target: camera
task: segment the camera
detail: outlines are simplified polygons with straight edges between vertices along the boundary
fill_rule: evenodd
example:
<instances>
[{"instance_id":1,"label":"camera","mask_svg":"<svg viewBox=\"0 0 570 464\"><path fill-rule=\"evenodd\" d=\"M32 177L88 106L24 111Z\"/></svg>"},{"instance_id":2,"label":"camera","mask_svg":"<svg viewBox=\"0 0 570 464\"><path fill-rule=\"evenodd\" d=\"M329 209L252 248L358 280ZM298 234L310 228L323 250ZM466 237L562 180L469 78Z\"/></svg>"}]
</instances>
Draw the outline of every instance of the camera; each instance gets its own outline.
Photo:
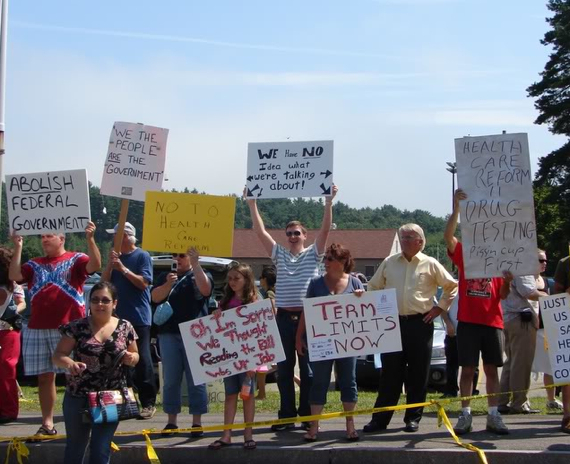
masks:
<instances>
[{"instance_id":1,"label":"camera","mask_svg":"<svg viewBox=\"0 0 570 464\"><path fill-rule=\"evenodd\" d=\"M176 260L173 260L171 264L171 271L173 272L177 272L178 266L178 264Z\"/></svg>"}]
</instances>

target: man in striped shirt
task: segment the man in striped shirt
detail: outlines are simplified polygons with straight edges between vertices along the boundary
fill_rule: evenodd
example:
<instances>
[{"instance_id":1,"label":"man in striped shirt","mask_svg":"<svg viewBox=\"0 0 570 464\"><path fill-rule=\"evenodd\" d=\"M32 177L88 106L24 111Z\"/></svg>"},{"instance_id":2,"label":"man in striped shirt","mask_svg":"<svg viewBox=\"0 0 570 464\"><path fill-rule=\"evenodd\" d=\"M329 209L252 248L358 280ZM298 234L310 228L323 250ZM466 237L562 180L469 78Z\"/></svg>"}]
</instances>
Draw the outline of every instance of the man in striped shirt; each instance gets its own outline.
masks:
<instances>
[{"instance_id":1,"label":"man in striped shirt","mask_svg":"<svg viewBox=\"0 0 570 464\"><path fill-rule=\"evenodd\" d=\"M294 370L297 356L295 346L297 328L303 308L302 300L305 296L310 280L319 273L319 265L323 258L332 221L332 202L338 190L333 184L332 194L326 198L322 225L314 243L306 248L307 230L299 221L292 221L287 224L285 231L289 245L288 249L276 243L266 229L259 213L255 199L247 199L254 229L264 248L271 257L277 268L276 296L277 322L286 359L278 364L278 387L280 394L280 403L279 418L294 418L298 416L310 415L310 407L308 401L311 377L307 356L299 356L300 384L300 393L299 408L296 407L294 378ZM272 425L272 430L280 431L295 427L293 423ZM306 429L309 423L302 423Z\"/></svg>"}]
</instances>

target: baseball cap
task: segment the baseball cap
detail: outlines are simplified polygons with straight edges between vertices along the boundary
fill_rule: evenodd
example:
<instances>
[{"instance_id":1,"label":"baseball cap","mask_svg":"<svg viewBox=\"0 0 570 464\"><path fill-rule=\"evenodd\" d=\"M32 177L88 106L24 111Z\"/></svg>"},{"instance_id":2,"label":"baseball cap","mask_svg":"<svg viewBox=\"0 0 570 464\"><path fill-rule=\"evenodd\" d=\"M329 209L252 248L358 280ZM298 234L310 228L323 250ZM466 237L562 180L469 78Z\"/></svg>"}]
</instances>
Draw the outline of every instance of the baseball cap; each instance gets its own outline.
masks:
<instances>
[{"instance_id":1,"label":"baseball cap","mask_svg":"<svg viewBox=\"0 0 570 464\"><path fill-rule=\"evenodd\" d=\"M130 223L126 221L124 228L124 233L127 235L132 236L136 236L136 230L134 226ZM114 228L112 229L106 229L106 232L111 234L115 234L118 228L119 224L116 224Z\"/></svg>"}]
</instances>

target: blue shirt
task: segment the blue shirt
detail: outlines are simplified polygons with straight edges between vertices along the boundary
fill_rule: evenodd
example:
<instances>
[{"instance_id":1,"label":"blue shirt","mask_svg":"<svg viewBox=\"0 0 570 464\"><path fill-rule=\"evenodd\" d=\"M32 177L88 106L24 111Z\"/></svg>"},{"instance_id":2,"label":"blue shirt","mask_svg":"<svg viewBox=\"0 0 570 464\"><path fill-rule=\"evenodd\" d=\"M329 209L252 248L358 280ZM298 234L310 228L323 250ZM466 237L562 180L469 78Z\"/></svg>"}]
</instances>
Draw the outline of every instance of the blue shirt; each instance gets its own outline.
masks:
<instances>
[{"instance_id":1,"label":"blue shirt","mask_svg":"<svg viewBox=\"0 0 570 464\"><path fill-rule=\"evenodd\" d=\"M134 326L151 326L151 312L150 285L143 291L130 282L127 277L118 271L113 270L111 274L111 282L117 287L118 293L118 302L116 310L117 316L128 321ZM141 275L149 284L152 283L153 277L152 259L149 253L137 247L133 252L126 254L121 254L120 259L124 266L134 274Z\"/></svg>"}]
</instances>

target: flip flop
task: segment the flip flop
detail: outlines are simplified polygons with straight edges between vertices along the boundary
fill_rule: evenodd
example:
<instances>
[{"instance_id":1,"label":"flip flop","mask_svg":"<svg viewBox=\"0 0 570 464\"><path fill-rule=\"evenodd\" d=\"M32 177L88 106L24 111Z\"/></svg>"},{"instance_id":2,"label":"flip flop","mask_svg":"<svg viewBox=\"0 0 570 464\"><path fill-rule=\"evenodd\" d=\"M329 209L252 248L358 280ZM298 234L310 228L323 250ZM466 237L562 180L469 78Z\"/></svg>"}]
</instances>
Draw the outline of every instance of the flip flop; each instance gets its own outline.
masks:
<instances>
[{"instance_id":1,"label":"flip flop","mask_svg":"<svg viewBox=\"0 0 570 464\"><path fill-rule=\"evenodd\" d=\"M203 436L204 434L205 433L201 430L195 430L190 433L191 438L199 438ZM200 424L193 424L191 428L191 429L195 429L198 428L198 429L202 428L202 425Z\"/></svg>"},{"instance_id":2,"label":"flip flop","mask_svg":"<svg viewBox=\"0 0 570 464\"><path fill-rule=\"evenodd\" d=\"M178 429L178 427L176 424L168 423L161 432L161 436L166 437L174 435L172 434L174 433L169 431L171 430Z\"/></svg>"},{"instance_id":3,"label":"flip flop","mask_svg":"<svg viewBox=\"0 0 570 464\"><path fill-rule=\"evenodd\" d=\"M361 438L356 430L351 431L353 432L348 432L346 436L347 441L352 442L358 441Z\"/></svg>"},{"instance_id":4,"label":"flip flop","mask_svg":"<svg viewBox=\"0 0 570 464\"><path fill-rule=\"evenodd\" d=\"M256 449L256 442L252 439L248 440L245 440L243 446L244 449L247 450L252 450Z\"/></svg>"},{"instance_id":5,"label":"flip flop","mask_svg":"<svg viewBox=\"0 0 570 464\"><path fill-rule=\"evenodd\" d=\"M231 446L231 443L227 443L219 439L208 445L208 449L213 450L219 450L223 448Z\"/></svg>"},{"instance_id":6,"label":"flip flop","mask_svg":"<svg viewBox=\"0 0 570 464\"><path fill-rule=\"evenodd\" d=\"M305 433L304 440L307 442L312 443L317 441L318 440L318 436L317 434L311 435L310 432L306 434Z\"/></svg>"}]
</instances>

